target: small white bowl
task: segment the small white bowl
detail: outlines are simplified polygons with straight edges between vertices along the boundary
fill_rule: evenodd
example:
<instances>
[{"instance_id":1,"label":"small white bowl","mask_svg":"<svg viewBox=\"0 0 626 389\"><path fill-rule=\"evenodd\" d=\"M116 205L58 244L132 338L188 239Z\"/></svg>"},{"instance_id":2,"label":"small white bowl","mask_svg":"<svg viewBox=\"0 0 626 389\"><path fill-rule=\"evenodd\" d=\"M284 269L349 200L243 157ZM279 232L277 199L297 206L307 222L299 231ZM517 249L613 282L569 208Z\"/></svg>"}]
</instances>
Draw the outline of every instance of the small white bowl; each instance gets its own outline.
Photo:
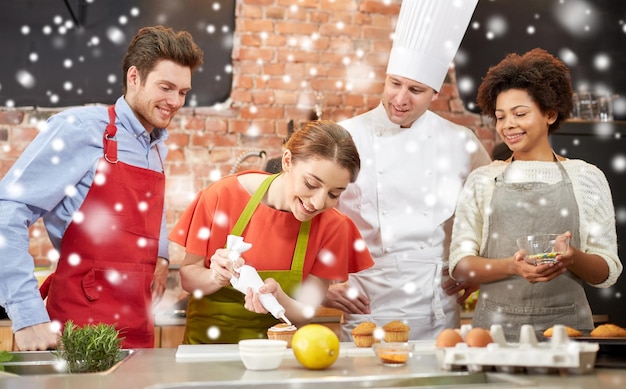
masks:
<instances>
[{"instance_id":1,"label":"small white bowl","mask_svg":"<svg viewBox=\"0 0 626 389\"><path fill-rule=\"evenodd\" d=\"M287 341L281 340L259 339L247 339L245 340L241 340L238 344L239 350L252 351L260 351L265 352L269 351L284 350L287 348Z\"/></svg>"},{"instance_id":2,"label":"small white bowl","mask_svg":"<svg viewBox=\"0 0 626 389\"><path fill-rule=\"evenodd\" d=\"M280 365L285 354L285 351L260 352L252 352L240 351L239 354L242 361L247 370L272 370L277 369Z\"/></svg>"},{"instance_id":3,"label":"small white bowl","mask_svg":"<svg viewBox=\"0 0 626 389\"><path fill-rule=\"evenodd\" d=\"M287 342L280 340L258 339L248 339L239 342L239 356L247 370L273 370L278 368L287 350Z\"/></svg>"}]
</instances>

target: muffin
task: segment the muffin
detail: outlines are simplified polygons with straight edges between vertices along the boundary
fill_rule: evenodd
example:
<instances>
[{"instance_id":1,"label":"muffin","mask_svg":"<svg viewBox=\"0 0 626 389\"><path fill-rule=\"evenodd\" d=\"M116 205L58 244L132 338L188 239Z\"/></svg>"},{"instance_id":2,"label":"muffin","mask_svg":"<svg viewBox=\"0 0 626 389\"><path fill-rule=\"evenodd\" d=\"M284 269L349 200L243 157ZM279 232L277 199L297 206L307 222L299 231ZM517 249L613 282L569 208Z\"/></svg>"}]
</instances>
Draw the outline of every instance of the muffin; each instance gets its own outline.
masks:
<instances>
[{"instance_id":1,"label":"muffin","mask_svg":"<svg viewBox=\"0 0 626 389\"><path fill-rule=\"evenodd\" d=\"M626 329L613 324L603 324L598 326L593 330L591 331L590 336L593 337L626 337Z\"/></svg>"},{"instance_id":2,"label":"muffin","mask_svg":"<svg viewBox=\"0 0 626 389\"><path fill-rule=\"evenodd\" d=\"M396 320L388 323L383 326L384 334L384 338L385 342L407 342L409 338L410 327L398 320Z\"/></svg>"},{"instance_id":3,"label":"muffin","mask_svg":"<svg viewBox=\"0 0 626 389\"><path fill-rule=\"evenodd\" d=\"M582 333L576 329L566 326L564 326L567 334L569 338L577 337L581 337ZM553 336L553 327L550 327L543 332L543 336L547 338L549 338Z\"/></svg>"},{"instance_id":4,"label":"muffin","mask_svg":"<svg viewBox=\"0 0 626 389\"><path fill-rule=\"evenodd\" d=\"M376 328L376 324L372 322L362 322L354 328L351 332L354 342L357 347L371 347L375 343L380 341L374 337L374 332Z\"/></svg>"},{"instance_id":5,"label":"muffin","mask_svg":"<svg viewBox=\"0 0 626 389\"><path fill-rule=\"evenodd\" d=\"M287 347L291 347L291 341L293 336L298 329L293 325L288 324L284 323L280 323L275 325L268 329L267 333L268 339L277 340L283 340L287 341Z\"/></svg>"}]
</instances>

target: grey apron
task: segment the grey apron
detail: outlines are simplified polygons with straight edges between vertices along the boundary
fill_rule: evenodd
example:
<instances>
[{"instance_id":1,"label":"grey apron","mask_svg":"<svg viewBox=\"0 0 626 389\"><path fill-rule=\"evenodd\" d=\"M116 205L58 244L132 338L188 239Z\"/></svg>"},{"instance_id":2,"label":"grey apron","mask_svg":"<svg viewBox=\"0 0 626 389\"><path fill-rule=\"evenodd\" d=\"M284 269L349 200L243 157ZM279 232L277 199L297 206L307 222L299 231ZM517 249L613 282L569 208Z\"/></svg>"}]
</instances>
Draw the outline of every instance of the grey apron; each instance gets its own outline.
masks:
<instances>
[{"instance_id":1,"label":"grey apron","mask_svg":"<svg viewBox=\"0 0 626 389\"><path fill-rule=\"evenodd\" d=\"M480 285L479 299L471 325L489 329L492 324L501 324L507 341L516 343L519 338L519 330L524 323L533 325L538 339L543 340L543 331L556 324L566 325L584 332L593 329L592 313L583 286L583 280L569 271L548 282L530 283L520 276L515 276L505 279ZM579 213L570 178L557 158L556 162L562 175L562 181L552 184L538 182L516 183L506 183L506 175L514 161L497 177L491 205L489 233L483 256L487 258L507 258L517 251L516 239L523 236L544 233L563 233L569 230L572 234L571 245L580 248Z\"/></svg>"}]
</instances>

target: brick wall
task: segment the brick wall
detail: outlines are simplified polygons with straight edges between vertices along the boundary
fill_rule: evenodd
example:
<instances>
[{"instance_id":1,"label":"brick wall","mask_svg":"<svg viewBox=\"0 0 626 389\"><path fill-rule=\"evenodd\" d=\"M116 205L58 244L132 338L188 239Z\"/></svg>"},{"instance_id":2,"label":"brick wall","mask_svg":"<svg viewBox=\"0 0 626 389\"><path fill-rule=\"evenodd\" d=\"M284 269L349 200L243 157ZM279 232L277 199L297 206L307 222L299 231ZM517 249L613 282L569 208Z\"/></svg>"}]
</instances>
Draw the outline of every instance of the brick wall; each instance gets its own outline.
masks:
<instances>
[{"instance_id":1,"label":"brick wall","mask_svg":"<svg viewBox=\"0 0 626 389\"><path fill-rule=\"evenodd\" d=\"M233 54L233 81L230 99L213 107L183 108L170 127L169 155L166 161L168 221L171 225L200 188L228 173L244 154L263 150L271 158L279 155L282 140L287 134L288 122L301 123L313 117L316 101L322 103L322 118L338 121L363 112L376 106L380 100L391 39L401 0L236 0L236 25ZM37 124L60 109L19 107L15 108L0 108L0 177L4 175L26 146L37 133ZM432 109L443 116L473 129L490 152L494 146L494 130L482 124L480 116L465 111L457 90L455 74L451 68L445 84ZM44 263L51 248L42 225L38 223L31 228L31 253L39 263ZM263 159L251 156L239 165L239 169L262 167ZM179 247L172 247L172 260L177 263L183 258ZM206 86L194 85L198 89Z\"/></svg>"}]
</instances>

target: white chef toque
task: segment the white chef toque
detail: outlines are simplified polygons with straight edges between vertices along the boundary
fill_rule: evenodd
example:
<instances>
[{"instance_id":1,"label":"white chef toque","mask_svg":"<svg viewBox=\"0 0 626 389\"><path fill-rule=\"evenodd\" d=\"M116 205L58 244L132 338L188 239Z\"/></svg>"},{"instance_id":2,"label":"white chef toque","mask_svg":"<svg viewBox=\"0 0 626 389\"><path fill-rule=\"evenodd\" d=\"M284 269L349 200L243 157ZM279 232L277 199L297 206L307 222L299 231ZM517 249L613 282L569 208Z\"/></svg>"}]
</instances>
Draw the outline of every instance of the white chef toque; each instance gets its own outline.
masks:
<instances>
[{"instance_id":1,"label":"white chef toque","mask_svg":"<svg viewBox=\"0 0 626 389\"><path fill-rule=\"evenodd\" d=\"M477 4L479 0L403 0L401 6L395 32L393 44L388 63L387 74L401 76L428 85L436 91L440 90L451 63L459 47Z\"/></svg>"}]
</instances>

